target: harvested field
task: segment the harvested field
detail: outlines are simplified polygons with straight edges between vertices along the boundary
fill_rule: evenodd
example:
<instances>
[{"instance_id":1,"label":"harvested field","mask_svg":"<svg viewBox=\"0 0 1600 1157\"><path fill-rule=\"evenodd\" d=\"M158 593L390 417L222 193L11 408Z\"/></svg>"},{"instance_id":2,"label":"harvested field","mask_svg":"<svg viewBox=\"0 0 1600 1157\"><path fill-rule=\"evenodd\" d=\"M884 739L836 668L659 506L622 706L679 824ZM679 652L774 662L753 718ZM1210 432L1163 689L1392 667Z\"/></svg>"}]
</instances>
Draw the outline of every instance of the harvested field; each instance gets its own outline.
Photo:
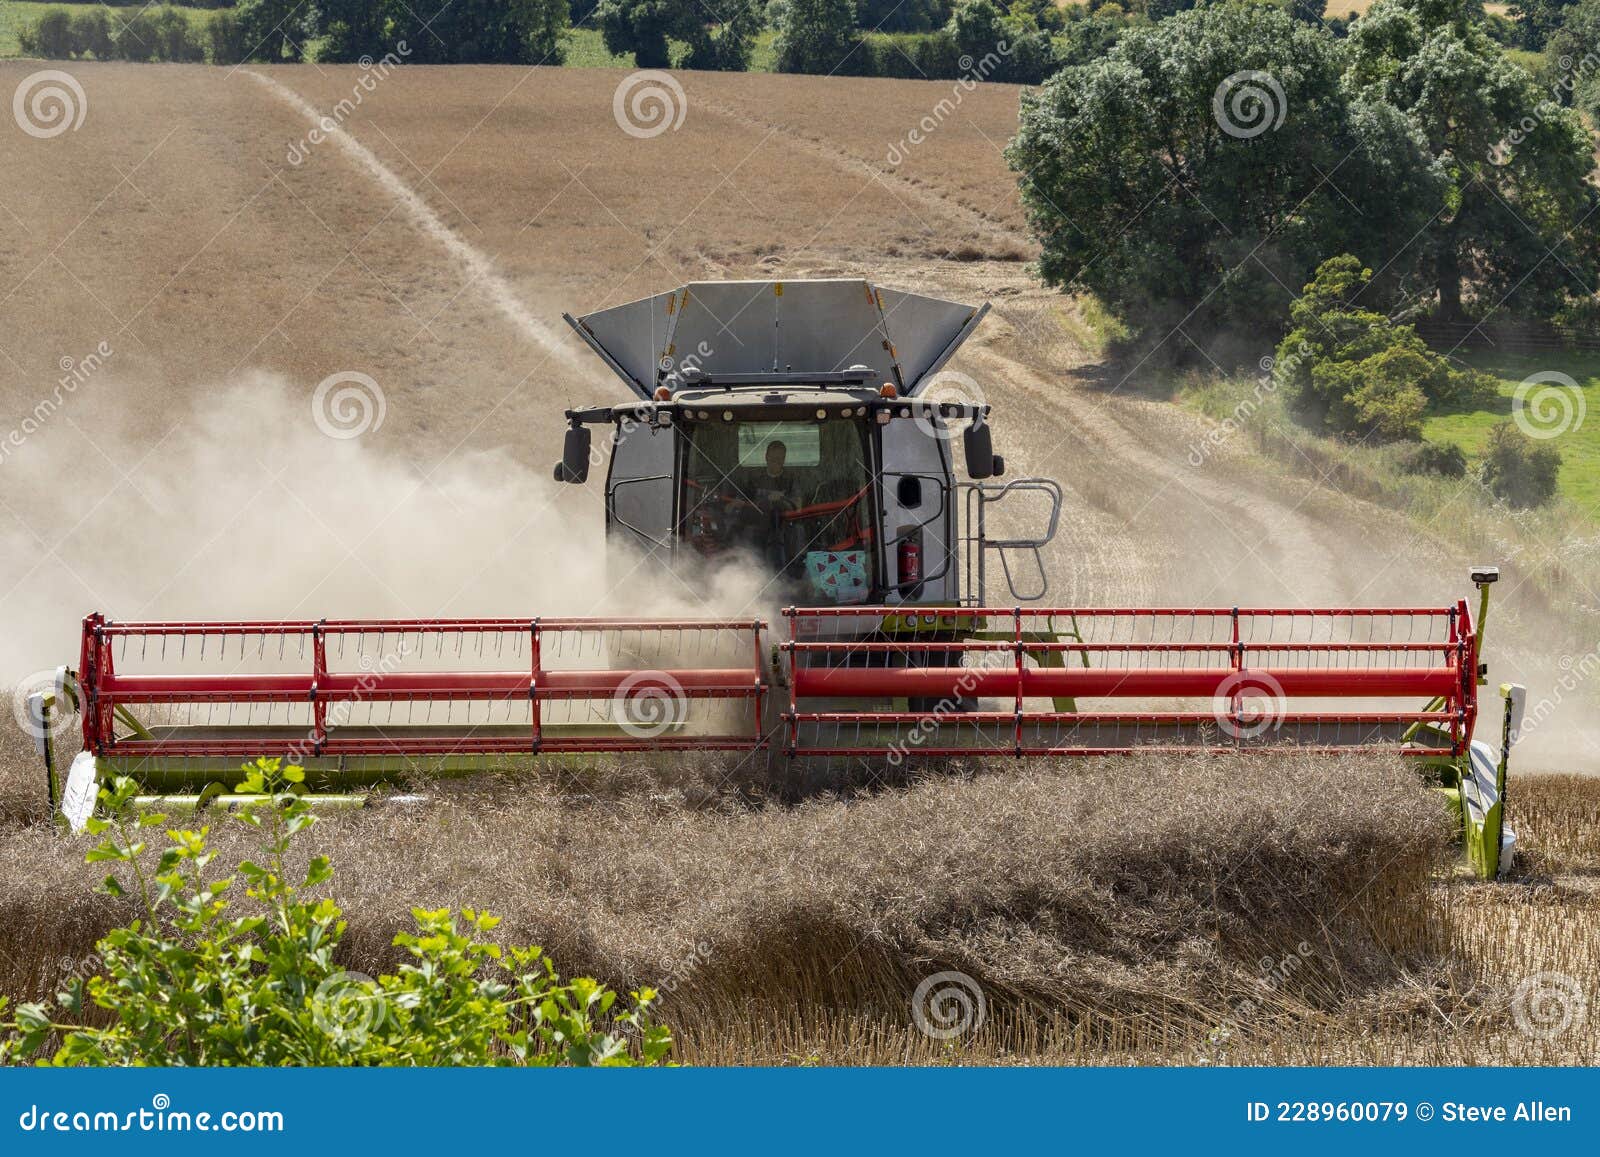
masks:
<instances>
[{"instance_id":1,"label":"harvested field","mask_svg":"<svg viewBox=\"0 0 1600 1157\"><path fill-rule=\"evenodd\" d=\"M605 605L596 493L548 483L566 405L617 399L618 391L558 322L561 309L589 310L699 278L858 274L951 297L993 298L997 311L957 364L983 385L1012 472L1056 475L1068 489L1062 531L1046 558L1061 603L1426 604L1462 593L1467 559L1401 517L1226 453L1193 468L1196 419L1138 395L1141 367L1100 364L1078 305L1032 285L1024 262L1034 254L1000 150L1016 124L1016 89L990 85L962 95L919 146L899 144L952 93L947 84L688 74L682 128L640 140L613 119L619 71L405 67L340 115L332 139L310 142L315 116L356 92L355 68L237 70L80 64L90 111L81 130L49 140L0 137L0 434L34 424L0 462L0 684L72 659L80 616L574 613ZM726 784L710 764L602 766L576 783L548 777L450 790L425 808L331 817L317 832L352 920L351 967L375 970L409 904L476 901L504 914L508 937L541 941L564 968L621 983L665 982L685 1061L1568 1061L1595 1058L1594 1024L1546 1041L1517 1030L1508 999L1523 978L1557 970L1596 990L1598 793L1592 777L1515 778L1510 811L1529 848L1524 879L1495 887L1458 884L1440 866L1440 816L1409 770L1382 763L1308 764L1292 760L981 769L861 790L861 776L819 781L795 805L759 776ZM25 740L8 727L0 757L0 992L41 993L118 916L71 842L42 823L42 775ZM1489 642L1493 676L1545 687L1567 640L1560 619L1521 588L1511 561ZM911 1027L908 1000L919 979L949 968L981 983L993 1013L977 1037L947 1048ZM385 420L356 441L323 437L307 405L315 384L343 370L368 374L382 387ZM1524 765L1563 771L1594 765L1558 712L1541 727ZM113 351L37 418L64 374L104 343ZM9 91L29 66L0 64Z\"/></svg>"},{"instance_id":2,"label":"harvested field","mask_svg":"<svg viewBox=\"0 0 1600 1157\"><path fill-rule=\"evenodd\" d=\"M556 783L547 775L442 790L430 805L388 805L322 819L311 843L339 867L330 891L350 916L345 965L369 973L397 962L389 943L413 904L484 906L505 917L504 938L544 945L563 966L624 987L650 983L667 991L663 1011L679 1032L681 1058L701 1063L878 1063L923 1060L1193 1063L1565 1063L1596 1059L1594 1032L1583 1025L1545 1041L1519 1031L1508 1000L1521 979L1555 971L1592 982L1600 972L1600 895L1585 886L1600 869L1591 822L1587 844L1569 848L1562 818L1600 803L1594 779L1529 778L1516 819L1531 846L1524 878L1500 885L1454 884L1441 875L1449 836L1437 803L1398 762L1350 760L1339 765L1339 791L1306 795L1300 784L1325 773L1317 760L1108 761L930 776L905 788L785 806L751 804L747 783L712 761L614 766ZM91 893L101 873L80 861L84 842L59 838L43 824L0 826L0 923L35 932L0 946L0 990L41 994L91 951L94 937L129 914L125 904ZM910 1024L910 994L925 977L951 970L972 977L987 1002L983 1028L946 1047ZM251 833L217 819L222 863L249 853Z\"/></svg>"}]
</instances>

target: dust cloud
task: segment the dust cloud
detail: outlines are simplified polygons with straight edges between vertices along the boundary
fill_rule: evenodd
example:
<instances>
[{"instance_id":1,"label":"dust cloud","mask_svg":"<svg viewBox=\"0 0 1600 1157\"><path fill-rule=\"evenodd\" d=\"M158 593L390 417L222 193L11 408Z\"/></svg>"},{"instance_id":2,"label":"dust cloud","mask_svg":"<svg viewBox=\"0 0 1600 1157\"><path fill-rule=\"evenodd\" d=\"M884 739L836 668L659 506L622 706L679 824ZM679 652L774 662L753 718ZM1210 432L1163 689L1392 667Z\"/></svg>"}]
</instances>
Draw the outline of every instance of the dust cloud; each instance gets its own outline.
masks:
<instances>
[{"instance_id":1,"label":"dust cloud","mask_svg":"<svg viewBox=\"0 0 1600 1157\"><path fill-rule=\"evenodd\" d=\"M692 577L670 574L606 546L601 464L585 486L561 486L506 446L462 448L427 467L369 436L333 437L318 423L311 390L274 375L250 374L219 388L164 436L107 369L93 392L78 394L0 461L0 688L76 661L81 618L93 610L118 620L615 616L775 618L779 595L753 562L718 565ZM1513 599L1496 610L1490 632L1491 674L1529 687L1527 716L1515 761L1521 769L1590 770L1600 766L1600 740L1586 693L1600 660L1570 637L1556 642L1551 617ZM1479 737L1498 745L1500 699L1492 686L1482 689Z\"/></svg>"},{"instance_id":2,"label":"dust cloud","mask_svg":"<svg viewBox=\"0 0 1600 1157\"><path fill-rule=\"evenodd\" d=\"M338 438L322 432L306 392L275 376L252 375L216 391L162 441L153 444L129 405L77 399L0 462L0 687L76 659L81 619L92 610L120 620L303 618L762 615L765 581L755 566L730 565L692 584L606 549L601 466L585 486L563 486L514 457L509 448L459 450L427 470L360 437ZM115 400L118 390L108 381L95 392Z\"/></svg>"}]
</instances>

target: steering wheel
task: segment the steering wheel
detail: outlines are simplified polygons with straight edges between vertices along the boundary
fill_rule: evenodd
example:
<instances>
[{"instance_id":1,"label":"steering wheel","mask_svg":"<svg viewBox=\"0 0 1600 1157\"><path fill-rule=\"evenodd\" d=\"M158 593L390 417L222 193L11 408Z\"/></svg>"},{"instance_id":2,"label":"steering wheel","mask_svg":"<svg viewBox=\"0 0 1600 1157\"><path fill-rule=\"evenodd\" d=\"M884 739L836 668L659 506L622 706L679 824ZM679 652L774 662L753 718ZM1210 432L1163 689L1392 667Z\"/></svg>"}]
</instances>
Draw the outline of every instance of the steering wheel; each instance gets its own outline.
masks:
<instances>
[{"instance_id":1,"label":"steering wheel","mask_svg":"<svg viewBox=\"0 0 1600 1157\"><path fill-rule=\"evenodd\" d=\"M838 500L817 503L779 514L779 521L788 524L826 517L852 510L848 528L851 532L842 544L831 546L827 549L846 549L851 544L870 534L870 530L865 532L861 531L859 517L853 510L867 495L871 487L870 483L854 494Z\"/></svg>"},{"instance_id":2,"label":"steering wheel","mask_svg":"<svg viewBox=\"0 0 1600 1157\"><path fill-rule=\"evenodd\" d=\"M685 538L701 555L712 556L729 549L735 523L749 523L752 512L760 514L760 507L730 488L720 488L706 495L707 485L689 478L685 483L688 488L702 493L686 520Z\"/></svg>"}]
</instances>

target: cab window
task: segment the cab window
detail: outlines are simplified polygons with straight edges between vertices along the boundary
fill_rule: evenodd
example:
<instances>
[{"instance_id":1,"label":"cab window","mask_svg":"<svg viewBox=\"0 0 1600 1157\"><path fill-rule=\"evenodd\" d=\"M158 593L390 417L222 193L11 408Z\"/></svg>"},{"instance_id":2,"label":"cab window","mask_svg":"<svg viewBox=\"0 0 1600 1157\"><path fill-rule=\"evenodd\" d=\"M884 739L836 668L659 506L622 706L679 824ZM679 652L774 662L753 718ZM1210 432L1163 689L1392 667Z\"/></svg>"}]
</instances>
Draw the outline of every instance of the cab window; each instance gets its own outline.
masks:
<instances>
[{"instance_id":1,"label":"cab window","mask_svg":"<svg viewBox=\"0 0 1600 1157\"><path fill-rule=\"evenodd\" d=\"M704 556L740 549L758 554L777 575L803 588L792 593L808 602L864 601L875 577L870 484L865 423L841 419L824 421L704 422L687 427L688 439L682 533L691 546Z\"/></svg>"}]
</instances>

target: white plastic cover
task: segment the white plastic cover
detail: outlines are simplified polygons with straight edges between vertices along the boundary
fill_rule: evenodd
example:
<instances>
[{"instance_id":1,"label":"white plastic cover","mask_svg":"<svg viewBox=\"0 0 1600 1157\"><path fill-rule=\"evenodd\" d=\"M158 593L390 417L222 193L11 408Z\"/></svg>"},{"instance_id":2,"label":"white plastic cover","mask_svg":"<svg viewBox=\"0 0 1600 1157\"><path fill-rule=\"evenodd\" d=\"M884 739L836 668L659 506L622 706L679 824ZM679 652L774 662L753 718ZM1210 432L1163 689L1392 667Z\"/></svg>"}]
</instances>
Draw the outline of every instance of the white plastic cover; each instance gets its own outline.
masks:
<instances>
[{"instance_id":1,"label":"white plastic cover","mask_svg":"<svg viewBox=\"0 0 1600 1157\"><path fill-rule=\"evenodd\" d=\"M62 795L61 812L73 833L83 832L97 802L99 786L95 755L89 752L79 752L72 761Z\"/></svg>"}]
</instances>

